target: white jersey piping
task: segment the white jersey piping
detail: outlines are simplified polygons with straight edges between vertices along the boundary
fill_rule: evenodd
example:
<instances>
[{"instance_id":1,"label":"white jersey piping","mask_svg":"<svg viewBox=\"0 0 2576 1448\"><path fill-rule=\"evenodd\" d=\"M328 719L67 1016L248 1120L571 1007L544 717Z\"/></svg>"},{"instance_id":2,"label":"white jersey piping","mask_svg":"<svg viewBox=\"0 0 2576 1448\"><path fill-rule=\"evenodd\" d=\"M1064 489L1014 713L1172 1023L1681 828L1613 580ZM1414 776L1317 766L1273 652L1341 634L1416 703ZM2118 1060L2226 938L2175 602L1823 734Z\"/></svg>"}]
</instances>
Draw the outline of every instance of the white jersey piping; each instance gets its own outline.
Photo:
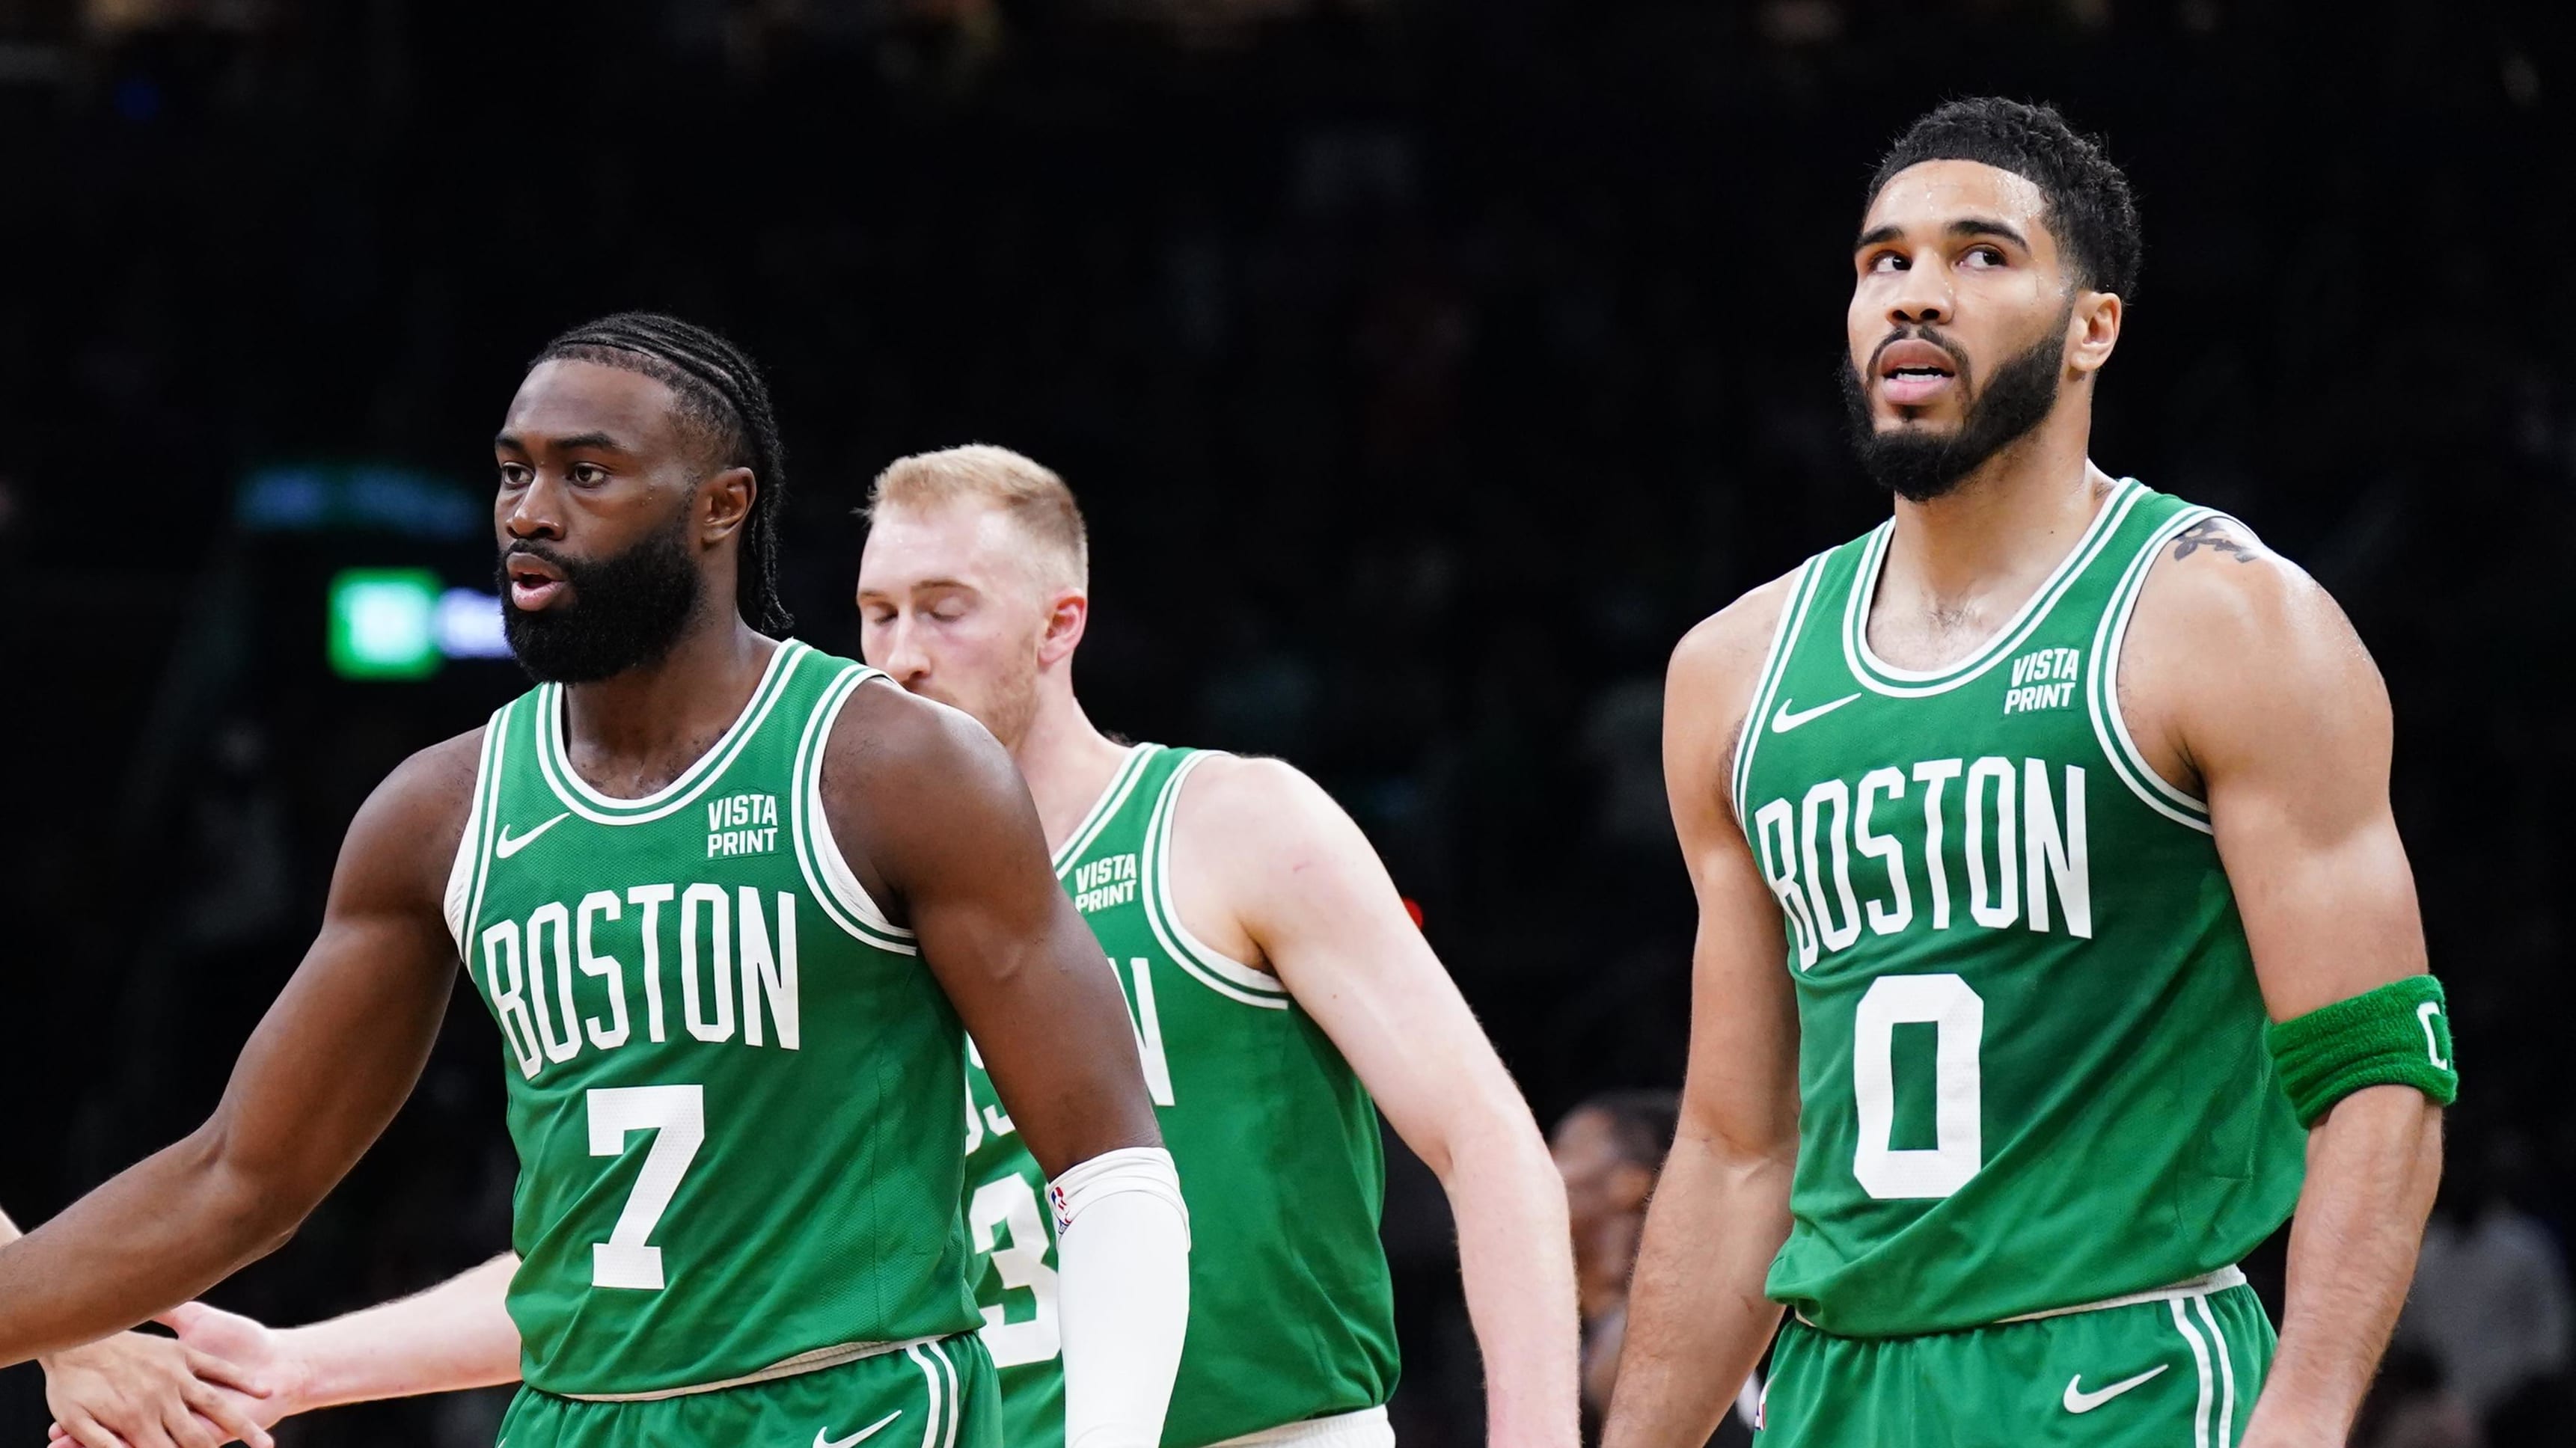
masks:
<instances>
[{"instance_id":1,"label":"white jersey piping","mask_svg":"<svg viewBox=\"0 0 2576 1448\"><path fill-rule=\"evenodd\" d=\"M560 802L587 821L614 826L654 822L688 806L724 772L752 739L786 690L789 677L812 649L792 639L779 643L742 712L712 746L669 784L639 799L622 799L603 794L582 778L563 753L563 686L547 685L537 691L537 755L541 774Z\"/></svg>"},{"instance_id":2,"label":"white jersey piping","mask_svg":"<svg viewBox=\"0 0 2576 1448\"><path fill-rule=\"evenodd\" d=\"M1751 838L1750 817L1743 795L1750 785L1753 758L1770 704L1802 631L1807 610L1818 587L1826 554L1811 556L1793 576L1792 591L1784 600L1747 714L1739 727L1730 773L1730 801L1742 833Z\"/></svg>"},{"instance_id":3,"label":"white jersey piping","mask_svg":"<svg viewBox=\"0 0 2576 1448\"><path fill-rule=\"evenodd\" d=\"M791 772L790 834L799 869L820 906L839 928L868 944L900 953L918 954L912 931L891 924L850 868L831 831L821 789L825 747L840 711L857 689L874 680L892 681L885 674L862 665L850 665L828 685L801 733Z\"/></svg>"},{"instance_id":4,"label":"white jersey piping","mask_svg":"<svg viewBox=\"0 0 2576 1448\"><path fill-rule=\"evenodd\" d=\"M1885 696L1911 698L1942 694L1967 684L2002 662L2026 641L2109 542L2129 513L2150 491L2134 479L2120 479L2111 495L2105 498L2067 555L2006 623L1957 662L1934 670L1903 670L1875 656L1867 641L1867 622L1893 533L1893 520L1873 532L1845 601L1843 644L1847 666L1865 688Z\"/></svg>"},{"instance_id":5,"label":"white jersey piping","mask_svg":"<svg viewBox=\"0 0 2576 1448\"><path fill-rule=\"evenodd\" d=\"M2178 1301L2201 1297L2246 1284L2240 1267L2232 1264L2201 1276L2164 1287L2068 1306L2015 1315L1982 1325L1989 1327L2030 1322L2164 1301ZM1796 1319L1808 1327L1817 1327L1803 1312L1795 1312Z\"/></svg>"},{"instance_id":6,"label":"white jersey piping","mask_svg":"<svg viewBox=\"0 0 2576 1448\"><path fill-rule=\"evenodd\" d=\"M1143 850L1145 916L1153 933L1168 955L1192 976L1220 994L1243 1003L1271 1009L1286 1009L1290 1003L1285 985L1274 976L1234 960L1199 941L1182 922L1169 888L1171 843L1178 799L1188 775L1212 753L1200 752L1183 759L1165 783L1149 820Z\"/></svg>"},{"instance_id":7,"label":"white jersey piping","mask_svg":"<svg viewBox=\"0 0 2576 1448\"><path fill-rule=\"evenodd\" d=\"M706 1383L629 1393L605 1394L550 1392L550 1396L589 1402L613 1403L655 1401L714 1392L819 1371L848 1363L901 1351L909 1353L926 1346L938 1353L937 1345L952 1333L888 1342L855 1342L828 1346L801 1353L746 1375ZM932 1394L934 1422L937 1416L938 1394Z\"/></svg>"},{"instance_id":8,"label":"white jersey piping","mask_svg":"<svg viewBox=\"0 0 2576 1448\"><path fill-rule=\"evenodd\" d=\"M1395 1439L1385 1405L1298 1421L1223 1440L1210 1448L1320 1448L1327 1444L1340 1448L1393 1448Z\"/></svg>"}]
</instances>

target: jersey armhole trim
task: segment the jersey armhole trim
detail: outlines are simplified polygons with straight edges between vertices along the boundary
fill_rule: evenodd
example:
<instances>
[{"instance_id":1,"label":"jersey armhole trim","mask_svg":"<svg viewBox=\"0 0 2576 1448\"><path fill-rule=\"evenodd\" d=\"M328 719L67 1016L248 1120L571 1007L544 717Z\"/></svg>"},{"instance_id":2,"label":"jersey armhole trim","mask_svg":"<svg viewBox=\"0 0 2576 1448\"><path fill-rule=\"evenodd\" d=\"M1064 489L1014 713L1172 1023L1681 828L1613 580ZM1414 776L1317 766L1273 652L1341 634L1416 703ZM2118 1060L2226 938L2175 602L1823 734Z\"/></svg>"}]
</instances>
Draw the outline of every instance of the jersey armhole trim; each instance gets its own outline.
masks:
<instances>
[{"instance_id":1,"label":"jersey armhole trim","mask_svg":"<svg viewBox=\"0 0 2576 1448\"><path fill-rule=\"evenodd\" d=\"M790 831L799 870L821 909L841 930L866 944L897 953L919 954L911 931L892 925L855 876L832 835L821 791L825 744L842 708L861 685L873 680L890 680L883 672L852 663L830 682L808 718L797 747L791 777Z\"/></svg>"},{"instance_id":2,"label":"jersey armhole trim","mask_svg":"<svg viewBox=\"0 0 2576 1448\"><path fill-rule=\"evenodd\" d=\"M1171 840L1178 799L1188 775L1212 754L1199 751L1182 760L1163 785L1149 818L1143 848L1143 903L1149 928L1171 959L1202 984L1230 999L1265 1009L1287 1009L1292 1001L1283 983L1274 976L1227 957L1195 938L1184 925L1169 889Z\"/></svg>"},{"instance_id":3,"label":"jersey armhole trim","mask_svg":"<svg viewBox=\"0 0 2576 1448\"><path fill-rule=\"evenodd\" d=\"M1807 559L1796 574L1790 595L1784 599L1774 633L1757 678L1757 686L1739 730L1730 771L1730 803L1741 830L1749 840L1751 832L1744 800L1763 723L1803 629L1805 615L1820 584L1824 561L1830 555L1821 553Z\"/></svg>"},{"instance_id":4,"label":"jersey armhole trim","mask_svg":"<svg viewBox=\"0 0 2576 1448\"><path fill-rule=\"evenodd\" d=\"M520 700L494 710L487 723L466 823L451 870L444 903L446 919L458 948L459 965L471 979L473 943L491 860L483 837L497 813L497 798L501 784L508 727Z\"/></svg>"},{"instance_id":5,"label":"jersey armhole trim","mask_svg":"<svg viewBox=\"0 0 2576 1448\"><path fill-rule=\"evenodd\" d=\"M2158 814L2200 833L2213 834L2206 803L2169 783L2146 760L2131 735L2119 705L2118 670L2128 628L2154 562L2164 545L2189 527L2221 514L2207 507L2187 507L2158 525L2132 558L2114 590L2112 602L2097 625L2086 684L2088 710L2099 745L2115 773L2132 794Z\"/></svg>"}]
</instances>

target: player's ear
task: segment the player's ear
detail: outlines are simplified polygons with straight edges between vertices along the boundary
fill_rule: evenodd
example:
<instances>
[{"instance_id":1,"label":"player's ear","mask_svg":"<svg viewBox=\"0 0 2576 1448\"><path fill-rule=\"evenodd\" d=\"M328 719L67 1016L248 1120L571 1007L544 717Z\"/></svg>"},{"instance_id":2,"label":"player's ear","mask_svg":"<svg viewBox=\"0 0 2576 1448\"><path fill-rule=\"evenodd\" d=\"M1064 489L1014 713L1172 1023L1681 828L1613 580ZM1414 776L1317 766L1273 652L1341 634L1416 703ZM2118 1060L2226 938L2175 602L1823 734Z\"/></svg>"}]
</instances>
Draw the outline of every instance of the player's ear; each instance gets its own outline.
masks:
<instances>
[{"instance_id":1,"label":"player's ear","mask_svg":"<svg viewBox=\"0 0 2576 1448\"><path fill-rule=\"evenodd\" d=\"M1088 603L1087 593L1081 588L1058 588L1051 596L1045 629L1039 644L1040 665L1050 667L1070 656L1076 649L1087 627Z\"/></svg>"},{"instance_id":2,"label":"player's ear","mask_svg":"<svg viewBox=\"0 0 2576 1448\"><path fill-rule=\"evenodd\" d=\"M2115 348L2124 314L2124 301L2117 293L2079 290L2075 294L2069 326L2068 362L2076 371L2089 375L2105 365Z\"/></svg>"},{"instance_id":3,"label":"player's ear","mask_svg":"<svg viewBox=\"0 0 2576 1448\"><path fill-rule=\"evenodd\" d=\"M701 484L699 491L702 539L709 544L740 528L757 497L758 483L751 469L737 466L720 471Z\"/></svg>"}]
</instances>

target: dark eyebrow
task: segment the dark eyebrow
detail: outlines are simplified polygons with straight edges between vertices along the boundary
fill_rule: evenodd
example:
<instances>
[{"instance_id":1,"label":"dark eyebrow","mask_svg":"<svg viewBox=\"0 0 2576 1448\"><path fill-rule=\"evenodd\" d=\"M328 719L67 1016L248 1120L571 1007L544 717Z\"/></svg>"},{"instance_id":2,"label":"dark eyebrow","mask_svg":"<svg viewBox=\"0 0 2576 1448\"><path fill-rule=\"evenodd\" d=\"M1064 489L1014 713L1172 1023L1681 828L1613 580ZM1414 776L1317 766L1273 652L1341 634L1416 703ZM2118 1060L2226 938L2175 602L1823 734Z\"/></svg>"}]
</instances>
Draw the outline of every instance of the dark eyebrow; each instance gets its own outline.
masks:
<instances>
[{"instance_id":1,"label":"dark eyebrow","mask_svg":"<svg viewBox=\"0 0 2576 1448\"><path fill-rule=\"evenodd\" d=\"M556 451L589 450L624 451L624 445L605 431L594 431L546 440L549 446ZM504 431L494 438L495 450L506 450L525 454L532 451L518 436Z\"/></svg>"},{"instance_id":2,"label":"dark eyebrow","mask_svg":"<svg viewBox=\"0 0 2576 1448\"><path fill-rule=\"evenodd\" d=\"M2002 238L2025 250L2030 249L2026 237L2013 226L1992 218L1968 217L1952 221L1945 230L1954 238L1989 236ZM1898 240L1904 235L1900 227L1890 224L1874 228L1861 234L1854 243L1855 251Z\"/></svg>"},{"instance_id":3,"label":"dark eyebrow","mask_svg":"<svg viewBox=\"0 0 2576 1448\"><path fill-rule=\"evenodd\" d=\"M1955 238L1982 236L1993 236L2002 238L2025 250L2029 250L2029 243L2020 231L2008 224L1992 218L1968 217L1952 221L1947 229L1949 235Z\"/></svg>"}]
</instances>

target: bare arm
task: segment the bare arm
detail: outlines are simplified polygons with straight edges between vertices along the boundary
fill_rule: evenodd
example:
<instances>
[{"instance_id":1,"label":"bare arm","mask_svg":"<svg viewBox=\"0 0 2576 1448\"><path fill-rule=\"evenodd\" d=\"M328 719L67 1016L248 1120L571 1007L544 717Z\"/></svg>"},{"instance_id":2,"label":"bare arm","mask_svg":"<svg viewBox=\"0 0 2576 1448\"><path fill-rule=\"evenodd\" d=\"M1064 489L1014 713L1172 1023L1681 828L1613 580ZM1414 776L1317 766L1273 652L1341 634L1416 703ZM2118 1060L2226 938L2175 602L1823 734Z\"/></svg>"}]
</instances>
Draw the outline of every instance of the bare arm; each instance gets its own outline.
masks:
<instances>
[{"instance_id":1,"label":"bare arm","mask_svg":"<svg viewBox=\"0 0 2576 1448\"><path fill-rule=\"evenodd\" d=\"M2314 582L2236 528L2210 524L2154 565L2121 665L2124 707L2152 762L2170 780L2203 793L2252 948L2259 982L2272 1019L2285 1020L2427 969L2414 881L2389 805L2392 722L2384 685L2348 621ZM2411 1087L2374 1086L2341 1100L2312 1130L2290 1252L2287 1300L2278 1354L2246 1435L2247 1448L2343 1443L2404 1299L2441 1168L2440 1109Z\"/></svg>"},{"instance_id":2,"label":"bare arm","mask_svg":"<svg viewBox=\"0 0 2576 1448\"><path fill-rule=\"evenodd\" d=\"M1671 662L1666 694L1665 765L1673 818L1698 901L1691 1043L1678 1132L1650 1208L1634 1279L1604 1448L1697 1448L1714 1432L1777 1326L1781 1308L1764 1294L1768 1270L1789 1229L1789 1197L1797 1150L1797 1024L1791 983L1783 966L1783 921L1731 813L1731 751L1786 589L1775 583L1746 596L1686 636Z\"/></svg>"},{"instance_id":3,"label":"bare arm","mask_svg":"<svg viewBox=\"0 0 2576 1448\"><path fill-rule=\"evenodd\" d=\"M1050 1179L1105 1151L1161 1145L1126 1005L1096 939L1056 880L1027 787L1001 746L968 716L888 687L867 685L851 697L828 749L823 786L831 827L862 882L899 907L931 969L975 1040L1007 1112Z\"/></svg>"},{"instance_id":4,"label":"bare arm","mask_svg":"<svg viewBox=\"0 0 2576 1448\"><path fill-rule=\"evenodd\" d=\"M1147 1095L1134 1027L1100 946L1056 880L1030 793L1000 745L972 718L873 683L853 694L825 757L823 789L836 840L861 846L847 863L909 922L927 964L978 1045L989 1074L1034 1158L1048 1175L1056 1208L1066 1448L1152 1448L1160 1441L1185 1335L1189 1290L1187 1222L1179 1185Z\"/></svg>"},{"instance_id":5,"label":"bare arm","mask_svg":"<svg viewBox=\"0 0 2576 1448\"><path fill-rule=\"evenodd\" d=\"M207 1448L239 1436L258 1448L269 1448L268 1436L244 1405L256 1402L264 1383L238 1364L171 1340L134 1332L126 1332L42 1356L48 1407L57 1419L52 1435L92 1448ZM5 1212L0 1212L0 1246L23 1235Z\"/></svg>"},{"instance_id":6,"label":"bare arm","mask_svg":"<svg viewBox=\"0 0 2576 1448\"><path fill-rule=\"evenodd\" d=\"M380 786L349 827L316 942L241 1054L216 1113L193 1134L122 1173L25 1238L0 1249L0 1364L96 1339L167 1310L280 1245L381 1132L417 1078L448 1002L456 956L442 917L443 880L467 812L477 735L415 755Z\"/></svg>"},{"instance_id":7,"label":"bare arm","mask_svg":"<svg viewBox=\"0 0 2576 1448\"><path fill-rule=\"evenodd\" d=\"M1279 761L1213 758L1201 766L1184 787L1175 828L1189 865L1176 885L1186 920L1203 898L1240 925L1259 955L1351 1063L1405 1143L1441 1178L1456 1219L1467 1306L1485 1361L1489 1441L1497 1445L1574 1445L1577 1435L1577 1319L1564 1187L1525 1100L1425 939L1363 833L1318 785Z\"/></svg>"}]
</instances>

